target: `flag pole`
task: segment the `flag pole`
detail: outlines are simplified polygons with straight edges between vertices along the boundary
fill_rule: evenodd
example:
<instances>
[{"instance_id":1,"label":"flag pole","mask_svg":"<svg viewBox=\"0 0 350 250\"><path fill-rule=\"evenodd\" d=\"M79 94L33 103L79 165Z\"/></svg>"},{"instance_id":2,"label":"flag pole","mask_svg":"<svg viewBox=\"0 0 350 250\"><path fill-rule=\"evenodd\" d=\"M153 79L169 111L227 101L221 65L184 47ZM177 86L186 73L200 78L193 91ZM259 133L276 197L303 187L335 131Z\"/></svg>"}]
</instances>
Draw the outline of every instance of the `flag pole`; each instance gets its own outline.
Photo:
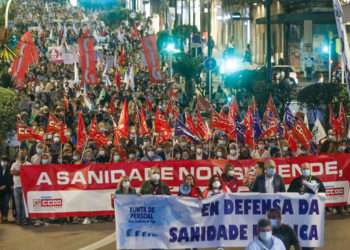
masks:
<instances>
[{"instance_id":1,"label":"flag pole","mask_svg":"<svg viewBox=\"0 0 350 250\"><path fill-rule=\"evenodd\" d=\"M82 153L81 160L80 160L82 163L83 159L86 149L89 139L87 139L84 145L84 147Z\"/></svg>"}]
</instances>

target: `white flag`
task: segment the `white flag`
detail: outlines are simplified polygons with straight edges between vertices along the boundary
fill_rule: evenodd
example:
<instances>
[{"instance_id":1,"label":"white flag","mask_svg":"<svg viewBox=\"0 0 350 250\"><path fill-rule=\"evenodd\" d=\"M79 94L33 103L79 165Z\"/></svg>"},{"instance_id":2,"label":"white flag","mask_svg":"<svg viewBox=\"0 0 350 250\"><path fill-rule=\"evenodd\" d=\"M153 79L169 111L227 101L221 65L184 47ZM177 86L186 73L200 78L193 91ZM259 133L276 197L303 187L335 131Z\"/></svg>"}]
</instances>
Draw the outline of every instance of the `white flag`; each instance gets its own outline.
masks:
<instances>
[{"instance_id":1,"label":"white flag","mask_svg":"<svg viewBox=\"0 0 350 250\"><path fill-rule=\"evenodd\" d=\"M315 122L314 126L312 130L313 137L313 141L317 144L319 144L320 140L324 139L327 135L319 119L318 118Z\"/></svg>"}]
</instances>

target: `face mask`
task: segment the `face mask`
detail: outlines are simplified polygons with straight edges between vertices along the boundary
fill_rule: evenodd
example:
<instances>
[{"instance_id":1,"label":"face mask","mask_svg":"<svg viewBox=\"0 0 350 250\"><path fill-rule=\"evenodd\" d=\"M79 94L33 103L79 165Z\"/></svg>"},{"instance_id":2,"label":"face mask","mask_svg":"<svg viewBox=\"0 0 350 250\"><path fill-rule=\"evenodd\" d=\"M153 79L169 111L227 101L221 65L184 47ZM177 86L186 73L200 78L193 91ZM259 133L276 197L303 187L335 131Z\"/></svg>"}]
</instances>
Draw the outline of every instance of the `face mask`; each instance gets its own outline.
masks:
<instances>
[{"instance_id":1,"label":"face mask","mask_svg":"<svg viewBox=\"0 0 350 250\"><path fill-rule=\"evenodd\" d=\"M335 141L336 140L335 136L331 135L329 137L330 142L331 141Z\"/></svg>"},{"instance_id":2,"label":"face mask","mask_svg":"<svg viewBox=\"0 0 350 250\"><path fill-rule=\"evenodd\" d=\"M302 170L302 173L304 177L309 177L311 174L311 170L309 169L306 169Z\"/></svg>"},{"instance_id":3,"label":"face mask","mask_svg":"<svg viewBox=\"0 0 350 250\"><path fill-rule=\"evenodd\" d=\"M339 153L340 152L344 152L346 148L345 146L341 146L339 147L338 148Z\"/></svg>"},{"instance_id":4,"label":"face mask","mask_svg":"<svg viewBox=\"0 0 350 250\"><path fill-rule=\"evenodd\" d=\"M42 162L42 164L48 164L48 160L47 159L43 159Z\"/></svg>"},{"instance_id":5,"label":"face mask","mask_svg":"<svg viewBox=\"0 0 350 250\"><path fill-rule=\"evenodd\" d=\"M221 186L221 185L220 181L215 181L212 183L212 187L216 189L220 188Z\"/></svg>"},{"instance_id":6,"label":"face mask","mask_svg":"<svg viewBox=\"0 0 350 250\"><path fill-rule=\"evenodd\" d=\"M270 219L270 221L272 228L277 228L279 225L279 221L276 219Z\"/></svg>"},{"instance_id":7,"label":"face mask","mask_svg":"<svg viewBox=\"0 0 350 250\"><path fill-rule=\"evenodd\" d=\"M283 151L288 151L289 148L286 146L284 146L283 149Z\"/></svg>"},{"instance_id":8,"label":"face mask","mask_svg":"<svg viewBox=\"0 0 350 250\"><path fill-rule=\"evenodd\" d=\"M258 145L258 149L261 150L265 149L264 148L264 145Z\"/></svg>"},{"instance_id":9,"label":"face mask","mask_svg":"<svg viewBox=\"0 0 350 250\"><path fill-rule=\"evenodd\" d=\"M222 152L218 152L216 153L217 157L222 157L223 153Z\"/></svg>"},{"instance_id":10,"label":"face mask","mask_svg":"<svg viewBox=\"0 0 350 250\"><path fill-rule=\"evenodd\" d=\"M37 154L39 154L39 155L43 153L43 149L41 148L37 148L36 152L37 150Z\"/></svg>"},{"instance_id":11,"label":"face mask","mask_svg":"<svg viewBox=\"0 0 350 250\"><path fill-rule=\"evenodd\" d=\"M150 144L149 141L144 141L143 144L144 146L148 146Z\"/></svg>"},{"instance_id":12,"label":"face mask","mask_svg":"<svg viewBox=\"0 0 350 250\"><path fill-rule=\"evenodd\" d=\"M275 169L273 168L268 168L267 171L267 175L269 176L273 176L275 173Z\"/></svg>"},{"instance_id":13,"label":"face mask","mask_svg":"<svg viewBox=\"0 0 350 250\"><path fill-rule=\"evenodd\" d=\"M78 155L74 155L73 158L74 161L76 161L80 158L79 157Z\"/></svg>"},{"instance_id":14,"label":"face mask","mask_svg":"<svg viewBox=\"0 0 350 250\"><path fill-rule=\"evenodd\" d=\"M218 145L225 145L225 141L223 140L219 140L218 143Z\"/></svg>"},{"instance_id":15,"label":"face mask","mask_svg":"<svg viewBox=\"0 0 350 250\"><path fill-rule=\"evenodd\" d=\"M125 189L128 189L130 185L130 182L129 181L125 181L122 183L122 187Z\"/></svg>"},{"instance_id":16,"label":"face mask","mask_svg":"<svg viewBox=\"0 0 350 250\"><path fill-rule=\"evenodd\" d=\"M107 145L111 146L109 145L112 145L113 142L112 141L108 141L107 144Z\"/></svg>"},{"instance_id":17,"label":"face mask","mask_svg":"<svg viewBox=\"0 0 350 250\"><path fill-rule=\"evenodd\" d=\"M147 154L149 158L150 158L154 157L155 153L153 151L149 151Z\"/></svg>"},{"instance_id":18,"label":"face mask","mask_svg":"<svg viewBox=\"0 0 350 250\"><path fill-rule=\"evenodd\" d=\"M134 154L129 154L129 159L133 160L134 158L135 160L136 155Z\"/></svg>"},{"instance_id":19,"label":"face mask","mask_svg":"<svg viewBox=\"0 0 350 250\"><path fill-rule=\"evenodd\" d=\"M105 154L105 151L99 151L99 155L102 156L106 155Z\"/></svg>"},{"instance_id":20,"label":"face mask","mask_svg":"<svg viewBox=\"0 0 350 250\"><path fill-rule=\"evenodd\" d=\"M230 152L231 155L235 155L236 154L236 150L235 149L231 149Z\"/></svg>"},{"instance_id":21,"label":"face mask","mask_svg":"<svg viewBox=\"0 0 350 250\"><path fill-rule=\"evenodd\" d=\"M234 170L229 170L227 173L228 176L233 177L235 173Z\"/></svg>"},{"instance_id":22,"label":"face mask","mask_svg":"<svg viewBox=\"0 0 350 250\"><path fill-rule=\"evenodd\" d=\"M113 162L118 162L120 160L120 156L118 155L114 155L113 160L115 161Z\"/></svg>"},{"instance_id":23,"label":"face mask","mask_svg":"<svg viewBox=\"0 0 350 250\"><path fill-rule=\"evenodd\" d=\"M2 167L6 167L7 166L7 162L5 161L1 161L1 165Z\"/></svg>"},{"instance_id":24,"label":"face mask","mask_svg":"<svg viewBox=\"0 0 350 250\"><path fill-rule=\"evenodd\" d=\"M21 156L20 159L21 162L25 162L26 158L25 156Z\"/></svg>"},{"instance_id":25,"label":"face mask","mask_svg":"<svg viewBox=\"0 0 350 250\"><path fill-rule=\"evenodd\" d=\"M160 179L160 174L159 173L155 173L151 175L151 180L155 182L158 182Z\"/></svg>"},{"instance_id":26,"label":"face mask","mask_svg":"<svg viewBox=\"0 0 350 250\"><path fill-rule=\"evenodd\" d=\"M271 240L272 238L272 231L267 231L269 232L261 232L259 233L259 237L262 241L267 242Z\"/></svg>"},{"instance_id":27,"label":"face mask","mask_svg":"<svg viewBox=\"0 0 350 250\"><path fill-rule=\"evenodd\" d=\"M201 154L202 153L202 149L197 149L196 152L197 154Z\"/></svg>"},{"instance_id":28,"label":"face mask","mask_svg":"<svg viewBox=\"0 0 350 250\"><path fill-rule=\"evenodd\" d=\"M55 143L56 143L60 142L60 138L58 137L54 137L54 139L53 139Z\"/></svg>"}]
</instances>

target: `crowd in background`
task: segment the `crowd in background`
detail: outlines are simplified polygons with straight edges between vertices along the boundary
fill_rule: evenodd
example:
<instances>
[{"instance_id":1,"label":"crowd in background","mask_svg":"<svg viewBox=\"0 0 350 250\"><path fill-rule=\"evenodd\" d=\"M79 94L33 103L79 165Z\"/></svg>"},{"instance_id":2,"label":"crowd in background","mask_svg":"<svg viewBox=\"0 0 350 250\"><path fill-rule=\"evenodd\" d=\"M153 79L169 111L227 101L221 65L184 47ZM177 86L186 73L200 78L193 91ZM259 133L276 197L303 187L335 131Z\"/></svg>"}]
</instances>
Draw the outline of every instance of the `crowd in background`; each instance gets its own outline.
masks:
<instances>
[{"instance_id":1,"label":"crowd in background","mask_svg":"<svg viewBox=\"0 0 350 250\"><path fill-rule=\"evenodd\" d=\"M32 26L31 33L40 52L40 59L38 64L31 68L27 75L26 84L17 92L20 98L19 107L20 112L17 117L18 123L27 125L44 137L43 141L32 140L19 143L13 156L8 149L1 158L2 175L0 185L1 198L2 208L3 219L7 217L9 201L13 190L18 223L25 222L25 217L19 171L21 166L32 164L77 164L142 161L185 160L202 160L209 159L226 160L259 159L279 157L292 157L323 153L350 152L350 140L345 137L339 138L331 128L327 135L313 150L298 143L296 150L292 150L284 137L274 137L257 139L254 147L231 138L221 131L213 132L210 140L192 141L186 135L173 136L163 143L157 143L157 134L154 130L155 111L162 112L172 128L176 124L176 114L183 118L185 113L196 114L198 105L186 106L186 94L178 80L154 84L150 84L148 70L143 56L141 37L152 32L151 23L148 19L132 22L124 21L116 30L112 30L101 22L95 13L84 12L79 9L53 4L46 5L44 1L37 0L24 2L17 11L13 27L13 32L21 34ZM75 46L80 35L87 29L96 40L97 69L101 83L94 85L83 85L77 79L74 64L53 63L49 61L47 52L50 46L63 46L67 51ZM220 190L235 192L234 186L238 185L232 171L232 165L227 165L222 176L215 176L210 180L208 189L203 193L196 188L191 188L191 196L200 197L210 196ZM101 145L92 139L85 143L83 150L76 149L78 115L79 111L83 115L86 127L96 117L98 131L107 138L106 144ZM128 138L121 138L119 144L115 146L114 125L119 119L125 99L128 106ZM252 191L263 192L273 192L286 191L282 179L276 184L266 187L264 182L257 177L256 182L245 181ZM154 169L151 179L142 186L140 193L168 194L169 190L165 184L160 185L155 191L152 182L160 182L159 170ZM212 103L218 110L228 114L227 97L222 89L218 87ZM66 125L64 135L58 132L46 133L50 113ZM274 162L265 162L265 166L256 167L259 175L276 176ZM145 119L150 134L141 136L139 132L139 114L141 109L145 110ZM117 192L133 192L126 176L120 183L120 188ZM187 176L186 181L193 187L195 182L193 176ZM304 165L306 177L310 176L309 167ZM295 187L296 192L301 190L300 180Z\"/></svg>"}]
</instances>

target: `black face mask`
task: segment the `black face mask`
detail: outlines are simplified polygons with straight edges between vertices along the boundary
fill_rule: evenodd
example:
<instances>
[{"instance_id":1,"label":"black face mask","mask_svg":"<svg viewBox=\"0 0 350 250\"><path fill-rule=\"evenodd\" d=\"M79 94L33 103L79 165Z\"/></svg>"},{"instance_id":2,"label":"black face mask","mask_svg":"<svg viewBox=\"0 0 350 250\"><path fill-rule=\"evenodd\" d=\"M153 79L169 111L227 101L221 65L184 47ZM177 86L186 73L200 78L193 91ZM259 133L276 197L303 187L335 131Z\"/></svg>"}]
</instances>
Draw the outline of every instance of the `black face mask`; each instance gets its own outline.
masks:
<instances>
[{"instance_id":1,"label":"black face mask","mask_svg":"<svg viewBox=\"0 0 350 250\"><path fill-rule=\"evenodd\" d=\"M63 163L67 164L72 162L72 157L70 156L63 156L62 160L62 164Z\"/></svg>"}]
</instances>

